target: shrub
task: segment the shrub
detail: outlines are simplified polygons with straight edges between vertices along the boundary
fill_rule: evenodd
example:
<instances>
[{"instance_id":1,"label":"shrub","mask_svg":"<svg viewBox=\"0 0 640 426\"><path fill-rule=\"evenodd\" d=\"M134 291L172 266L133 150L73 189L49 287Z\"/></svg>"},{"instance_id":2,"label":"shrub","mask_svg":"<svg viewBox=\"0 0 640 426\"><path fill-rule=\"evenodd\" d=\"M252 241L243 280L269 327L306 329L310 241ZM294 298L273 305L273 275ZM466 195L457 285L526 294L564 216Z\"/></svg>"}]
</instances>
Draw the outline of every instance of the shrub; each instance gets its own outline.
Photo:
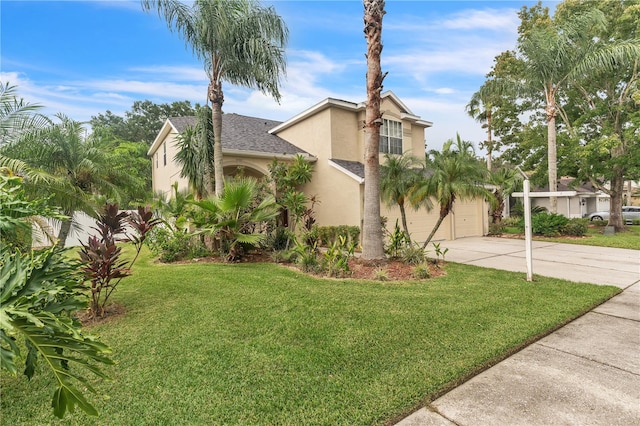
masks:
<instances>
[{"instance_id":1,"label":"shrub","mask_svg":"<svg viewBox=\"0 0 640 426\"><path fill-rule=\"evenodd\" d=\"M334 243L341 236L347 239L347 242L351 243L355 243L356 247L359 242L360 230L359 226L352 226L343 225L339 226L314 226L313 231L318 241L318 245L321 246L327 247Z\"/></svg>"},{"instance_id":2,"label":"shrub","mask_svg":"<svg viewBox=\"0 0 640 426\"><path fill-rule=\"evenodd\" d=\"M589 222L589 223L594 226L601 227L607 226L608 222L607 220L593 220Z\"/></svg>"},{"instance_id":3,"label":"shrub","mask_svg":"<svg viewBox=\"0 0 640 426\"><path fill-rule=\"evenodd\" d=\"M263 242L263 247L275 251L280 251L288 249L288 244L293 238L293 233L288 229L282 226L278 226L269 233Z\"/></svg>"},{"instance_id":4,"label":"shrub","mask_svg":"<svg viewBox=\"0 0 640 426\"><path fill-rule=\"evenodd\" d=\"M632 219L632 225L640 225L640 219Z\"/></svg>"},{"instance_id":5,"label":"shrub","mask_svg":"<svg viewBox=\"0 0 640 426\"><path fill-rule=\"evenodd\" d=\"M427 263L422 263L422 264L415 266L415 267L412 274L414 278L419 279L425 279L430 277L430 273L429 268Z\"/></svg>"},{"instance_id":6,"label":"shrub","mask_svg":"<svg viewBox=\"0 0 640 426\"><path fill-rule=\"evenodd\" d=\"M588 225L588 219L573 218L569 220L562 230L562 235L581 237L579 236L583 236L587 233Z\"/></svg>"},{"instance_id":7,"label":"shrub","mask_svg":"<svg viewBox=\"0 0 640 426\"><path fill-rule=\"evenodd\" d=\"M323 255L322 269L327 272L328 275L338 277L348 275L350 271L348 263L349 259L354 256L355 246L354 242L347 243L346 238L342 236L340 236L338 241L334 242Z\"/></svg>"},{"instance_id":8,"label":"shrub","mask_svg":"<svg viewBox=\"0 0 640 426\"><path fill-rule=\"evenodd\" d=\"M292 257L300 269L305 272L318 272L321 268L318 258L318 251L316 245L311 246L304 244L298 242L294 249L294 253Z\"/></svg>"},{"instance_id":9,"label":"shrub","mask_svg":"<svg viewBox=\"0 0 640 426\"><path fill-rule=\"evenodd\" d=\"M205 257L211 254L207 249L199 237L182 230L173 231L169 228L165 227L157 227L151 233L147 239L147 245L154 254L158 256L161 262L169 263L182 260L201 257Z\"/></svg>"},{"instance_id":10,"label":"shrub","mask_svg":"<svg viewBox=\"0 0 640 426\"><path fill-rule=\"evenodd\" d=\"M386 269L383 267L378 267L374 272L374 274L373 279L377 281L388 281L389 279L388 273Z\"/></svg>"},{"instance_id":11,"label":"shrub","mask_svg":"<svg viewBox=\"0 0 640 426\"><path fill-rule=\"evenodd\" d=\"M407 264L414 265L422 264L425 260L425 252L423 248L418 245L410 244L406 246L401 250L401 257L403 262Z\"/></svg>"},{"instance_id":12,"label":"shrub","mask_svg":"<svg viewBox=\"0 0 640 426\"><path fill-rule=\"evenodd\" d=\"M409 236L401 229L397 219L396 221L393 233L389 233L389 243L385 250L387 254L394 258L400 257L402 248L410 244L411 242Z\"/></svg>"},{"instance_id":13,"label":"shrub","mask_svg":"<svg viewBox=\"0 0 640 426\"><path fill-rule=\"evenodd\" d=\"M568 222L569 220L563 215L551 213L539 213L532 216L532 230L533 234L545 236L549 237L561 235L562 231Z\"/></svg>"},{"instance_id":14,"label":"shrub","mask_svg":"<svg viewBox=\"0 0 640 426\"><path fill-rule=\"evenodd\" d=\"M501 235L503 232L505 225L501 223L490 223L489 226L488 235Z\"/></svg>"}]
</instances>

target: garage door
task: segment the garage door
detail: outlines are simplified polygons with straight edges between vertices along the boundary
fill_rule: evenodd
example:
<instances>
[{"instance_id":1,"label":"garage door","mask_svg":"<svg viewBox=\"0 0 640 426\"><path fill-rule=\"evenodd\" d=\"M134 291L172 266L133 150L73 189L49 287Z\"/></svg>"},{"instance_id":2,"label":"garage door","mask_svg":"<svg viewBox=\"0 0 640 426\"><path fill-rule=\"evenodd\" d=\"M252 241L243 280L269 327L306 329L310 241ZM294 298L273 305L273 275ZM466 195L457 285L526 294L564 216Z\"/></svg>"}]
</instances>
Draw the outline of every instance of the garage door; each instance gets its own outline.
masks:
<instances>
[{"instance_id":1,"label":"garage door","mask_svg":"<svg viewBox=\"0 0 640 426\"><path fill-rule=\"evenodd\" d=\"M483 211L482 211L484 203L482 200L457 200L454 205L454 225L455 239L460 238L474 236L483 236Z\"/></svg>"}]
</instances>

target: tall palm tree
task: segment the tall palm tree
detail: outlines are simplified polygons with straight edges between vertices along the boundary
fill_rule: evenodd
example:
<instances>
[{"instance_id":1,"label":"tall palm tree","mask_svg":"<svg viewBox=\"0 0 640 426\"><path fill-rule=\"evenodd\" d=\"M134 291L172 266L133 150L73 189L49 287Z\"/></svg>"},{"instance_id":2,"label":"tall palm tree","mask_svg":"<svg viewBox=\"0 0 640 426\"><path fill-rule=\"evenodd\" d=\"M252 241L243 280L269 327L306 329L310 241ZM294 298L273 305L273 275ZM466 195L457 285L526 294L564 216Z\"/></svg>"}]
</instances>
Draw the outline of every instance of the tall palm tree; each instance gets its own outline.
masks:
<instances>
[{"instance_id":1,"label":"tall palm tree","mask_svg":"<svg viewBox=\"0 0 640 426\"><path fill-rule=\"evenodd\" d=\"M25 187L32 196L38 198L49 198L51 203L60 207L68 219L61 221L61 227L58 235L59 245L63 247L71 230L73 214L77 211L82 211L90 215L95 215L98 197L107 197L119 202L125 187L131 183L125 173L119 173L111 168L107 153L99 148L92 138L85 138L85 130L81 123L62 115L58 115L59 122L39 130L26 133L13 143L3 148L2 154L7 158L22 162L28 169L45 174L50 178L34 182L27 180Z\"/></svg>"},{"instance_id":2,"label":"tall palm tree","mask_svg":"<svg viewBox=\"0 0 640 426\"><path fill-rule=\"evenodd\" d=\"M476 121L482 124L482 128L486 128L487 134L487 138L483 145L487 152L487 169L491 171L493 166L492 164L494 147L492 122L493 114L496 108L501 91L500 85L497 80L489 79L482 85L478 91L474 93L465 108L468 115Z\"/></svg>"},{"instance_id":3,"label":"tall palm tree","mask_svg":"<svg viewBox=\"0 0 640 426\"><path fill-rule=\"evenodd\" d=\"M419 181L421 177L420 172L418 168L421 163L419 159L407 153L400 156L395 155L385 154L385 161L381 168L381 173L380 188L382 199L387 202L387 206L397 205L400 210L403 229L408 238L410 235L406 218L406 213L405 204L409 201L408 196L409 192ZM418 208L420 204L412 204L412 207ZM424 202L429 204L429 199L425 199Z\"/></svg>"},{"instance_id":4,"label":"tall palm tree","mask_svg":"<svg viewBox=\"0 0 640 426\"><path fill-rule=\"evenodd\" d=\"M559 24L545 20L542 24L536 24L520 37L519 48L524 64L524 85L527 90L542 92L547 124L547 143L549 191L557 192L557 158L556 135L556 117L560 114L566 124L570 123L559 102L560 93L572 82L587 75L592 75L594 71L611 69L630 58L637 58L639 53L638 42L628 41L604 45L585 38L592 34L592 28L602 28L606 26L606 17L599 9L592 9ZM557 213L557 197L550 197L550 209L552 213Z\"/></svg>"},{"instance_id":5,"label":"tall palm tree","mask_svg":"<svg viewBox=\"0 0 640 426\"><path fill-rule=\"evenodd\" d=\"M367 70L366 77L367 99L365 112L364 169L364 178L365 182L364 193L363 246L362 258L370 260L383 259L385 255L382 238L382 229L380 217L380 177L379 154L380 127L382 123L382 114L380 110L382 85L384 76L381 70L382 32L382 23L385 4L384 0L363 0L364 10L364 31L367 42Z\"/></svg>"},{"instance_id":6,"label":"tall palm tree","mask_svg":"<svg viewBox=\"0 0 640 426\"><path fill-rule=\"evenodd\" d=\"M179 149L174 159L181 167L180 176L187 178L190 187L197 199L202 199L206 193L214 194L211 177L214 166L213 161L213 146L211 142L213 139L213 131L211 119L210 108L205 106L196 112L196 122L194 126L186 129L178 136L176 145Z\"/></svg>"},{"instance_id":7,"label":"tall palm tree","mask_svg":"<svg viewBox=\"0 0 640 426\"><path fill-rule=\"evenodd\" d=\"M222 131L222 108L224 97L222 85L223 81L236 85L257 89L279 101L281 97L279 90L280 77L285 73L286 63L284 48L288 39L288 30L283 20L276 13L273 7L263 7L253 0L195 0L190 7L176 0L142 0L143 10L156 9L159 15L165 18L170 29L179 32L199 59L203 60L209 81L207 99L211 101L214 138L214 156L215 192L218 196L222 195L224 184L223 176Z\"/></svg>"},{"instance_id":8,"label":"tall palm tree","mask_svg":"<svg viewBox=\"0 0 640 426\"><path fill-rule=\"evenodd\" d=\"M426 169L431 175L414 187L410 194L410 200L415 203L432 197L439 204L439 217L431 232L424 243L422 248L426 248L447 215L453 210L455 201L459 199L469 199L477 197L489 197L490 193L483 185L486 178L487 170L473 153L471 144L462 140L458 134L456 141L448 140L444 145L442 151L431 150L426 159Z\"/></svg>"}]
</instances>

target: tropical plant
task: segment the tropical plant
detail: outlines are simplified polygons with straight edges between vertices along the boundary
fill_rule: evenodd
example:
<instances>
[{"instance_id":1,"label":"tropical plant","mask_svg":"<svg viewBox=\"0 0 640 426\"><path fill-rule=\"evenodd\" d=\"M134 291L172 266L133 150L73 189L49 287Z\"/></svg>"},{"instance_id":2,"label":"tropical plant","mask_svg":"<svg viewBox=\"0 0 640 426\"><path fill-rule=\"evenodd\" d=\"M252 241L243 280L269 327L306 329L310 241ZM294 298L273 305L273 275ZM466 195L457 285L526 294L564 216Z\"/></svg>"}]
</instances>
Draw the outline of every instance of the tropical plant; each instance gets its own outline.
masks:
<instances>
[{"instance_id":1,"label":"tropical plant","mask_svg":"<svg viewBox=\"0 0 640 426\"><path fill-rule=\"evenodd\" d=\"M73 412L75 405L90 415L97 415L97 411L87 400L82 392L83 388L96 392L86 376L87 371L98 377L107 378L96 363L113 364L106 356L111 350L95 337L82 332L80 323L72 314L86 306L86 296L83 292L78 266L56 246L44 251L22 253L3 238L0 248L0 367L16 376L20 363L24 362L24 373L29 380L35 375L39 358L45 359L43 365L54 375L56 386L51 405L56 416L62 418L67 410ZM26 200L23 192L11 190L2 192L2 206L13 206L7 217L6 211L0 212L0 222L3 236L14 233L16 228L21 226L30 227L25 218L34 215L48 215L52 210L40 200L32 201ZM18 178L6 178L0 174L4 188L13 187ZM24 345L16 340L24 337Z\"/></svg>"},{"instance_id":2,"label":"tropical plant","mask_svg":"<svg viewBox=\"0 0 640 426\"><path fill-rule=\"evenodd\" d=\"M364 142L364 204L362 257L368 260L383 259L384 255L380 209L380 174L379 155L380 127L382 123L382 114L380 109L382 85L384 77L381 69L382 35L382 23L385 12L384 8L385 4L384 0L363 0L364 12L364 32L367 43L367 51L366 56L367 62L366 83L367 97L364 127L365 131Z\"/></svg>"},{"instance_id":3,"label":"tropical plant","mask_svg":"<svg viewBox=\"0 0 640 426\"><path fill-rule=\"evenodd\" d=\"M89 309L91 317L104 317L108 300L111 295L123 278L131 274L131 267L135 262L141 250L148 233L157 225L161 223L161 219L153 218L153 213L149 207L138 207L138 212L119 211L117 204L107 204L97 220L95 229L99 235L89 237L87 244L83 243L80 253L80 258L83 264L81 269L84 274L85 280L90 282L91 303ZM136 250L135 256L129 261L121 259L122 248L117 245L117 241L123 241L132 242ZM131 234L128 228L134 229L135 234Z\"/></svg>"},{"instance_id":4,"label":"tropical plant","mask_svg":"<svg viewBox=\"0 0 640 426\"><path fill-rule=\"evenodd\" d=\"M254 178L243 177L228 181L222 196L214 196L208 199L190 202L211 214L213 222L203 226L196 232L212 235L221 240L221 242L228 261L237 261L244 255L244 245L256 246L264 241L267 236L262 227L266 223L275 219L279 213L279 207L272 195L266 195L261 201L257 202L258 184Z\"/></svg>"},{"instance_id":5,"label":"tropical plant","mask_svg":"<svg viewBox=\"0 0 640 426\"><path fill-rule=\"evenodd\" d=\"M528 11L526 7L519 13L522 20L518 47L524 66L522 78L519 83L530 93L538 92L543 96L547 127L547 153L549 190L553 192L557 191L557 171L556 118L559 114L566 125L571 125L565 110L559 100L568 85L587 76L593 76L602 71L615 69L624 63L640 58L640 46L634 39L605 44L594 42L592 29L606 29L606 18L603 12L594 8L579 14L572 15L570 20L557 21L550 18L547 9L539 13L539 5ZM550 197L551 213L557 213L557 197Z\"/></svg>"},{"instance_id":6,"label":"tropical plant","mask_svg":"<svg viewBox=\"0 0 640 426\"><path fill-rule=\"evenodd\" d=\"M408 153L403 153L401 156L385 154L385 161L380 170L380 188L382 199L386 202L388 206L397 205L400 210L403 230L407 237L410 235L407 223L405 205L408 200L407 195L410 191L421 179L420 160ZM430 199L424 199L423 201L430 209ZM411 204L414 209L420 208L420 204Z\"/></svg>"},{"instance_id":7,"label":"tropical plant","mask_svg":"<svg viewBox=\"0 0 640 426\"><path fill-rule=\"evenodd\" d=\"M18 97L17 86L12 85L8 82L4 83L0 82L0 148L4 145L12 142L20 136L23 132L28 131L46 126L49 122L48 118L36 112L42 107L37 104L32 104Z\"/></svg>"},{"instance_id":8,"label":"tropical plant","mask_svg":"<svg viewBox=\"0 0 640 426\"><path fill-rule=\"evenodd\" d=\"M116 200L121 200L123 189L131 183L128 174L113 169L106 152L100 148L99 142L90 137L85 139L85 130L81 123L70 119L63 115L57 115L59 122L39 130L25 133L15 142L3 147L2 154L9 158L21 161L32 171L42 171L49 178L36 181L29 179L25 181L25 189L32 199L51 197L49 202L61 207L64 214L71 219L62 221L58 237L58 244L63 247L71 230L73 214L77 211L82 211L94 217L98 196L104 196Z\"/></svg>"},{"instance_id":9,"label":"tropical plant","mask_svg":"<svg viewBox=\"0 0 640 426\"><path fill-rule=\"evenodd\" d=\"M471 144L462 140L458 134L456 141L451 139L446 142L441 151L431 150L426 159L426 168L429 175L419 184L415 186L409 197L416 202L432 196L439 206L439 216L437 221L422 247L426 248L440 226L445 217L453 210L456 199L468 199L478 197L490 197L490 192L482 186L486 178L486 169L473 153Z\"/></svg>"},{"instance_id":10,"label":"tropical plant","mask_svg":"<svg viewBox=\"0 0 640 426\"><path fill-rule=\"evenodd\" d=\"M284 50L288 37L288 28L272 7L263 7L253 0L195 0L190 8L177 0L142 0L143 10L156 9L159 15L164 17L170 29L179 32L198 58L203 60L209 81L207 99L211 101L213 129L214 133L215 194L221 197L224 186L222 152L222 107L224 100L222 85L223 81L246 87L255 88L280 100L279 83L280 76L284 73L286 65Z\"/></svg>"},{"instance_id":11,"label":"tropical plant","mask_svg":"<svg viewBox=\"0 0 640 426\"><path fill-rule=\"evenodd\" d=\"M491 224L498 224L501 222L505 206L505 196L508 196L522 186L522 178L519 172L515 169L504 167L498 169L489 173L489 178L488 183L494 187L490 201L491 208L490 215L492 219Z\"/></svg>"},{"instance_id":12,"label":"tropical plant","mask_svg":"<svg viewBox=\"0 0 640 426\"><path fill-rule=\"evenodd\" d=\"M194 193L196 198L201 199L207 194L213 194L212 177L214 167L213 160L213 130L210 111L208 107L197 108L196 117L196 123L193 127L189 127L182 132L177 138L177 142L178 152L174 159L181 167L180 176L188 179L189 186Z\"/></svg>"},{"instance_id":13,"label":"tropical plant","mask_svg":"<svg viewBox=\"0 0 640 426\"><path fill-rule=\"evenodd\" d=\"M356 244L353 242L348 242L346 237L340 236L338 240L333 243L323 254L323 259L322 268L330 276L335 277L346 276L350 271L348 262L354 255Z\"/></svg>"}]
</instances>

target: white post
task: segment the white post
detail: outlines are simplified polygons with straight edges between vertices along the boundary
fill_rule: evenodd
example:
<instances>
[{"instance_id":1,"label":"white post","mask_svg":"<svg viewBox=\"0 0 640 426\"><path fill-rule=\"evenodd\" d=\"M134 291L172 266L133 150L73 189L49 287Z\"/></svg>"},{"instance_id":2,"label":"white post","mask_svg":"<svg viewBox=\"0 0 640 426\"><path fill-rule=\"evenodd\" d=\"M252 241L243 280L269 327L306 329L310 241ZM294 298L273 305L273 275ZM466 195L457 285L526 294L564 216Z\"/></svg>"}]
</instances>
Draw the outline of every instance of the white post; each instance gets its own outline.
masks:
<instances>
[{"instance_id":1,"label":"white post","mask_svg":"<svg viewBox=\"0 0 640 426\"><path fill-rule=\"evenodd\" d=\"M525 178L524 183L524 208L525 230L525 247L527 270L527 281L531 282L533 279L532 244L532 232L531 217L530 188L530 183L528 178Z\"/></svg>"}]
</instances>

